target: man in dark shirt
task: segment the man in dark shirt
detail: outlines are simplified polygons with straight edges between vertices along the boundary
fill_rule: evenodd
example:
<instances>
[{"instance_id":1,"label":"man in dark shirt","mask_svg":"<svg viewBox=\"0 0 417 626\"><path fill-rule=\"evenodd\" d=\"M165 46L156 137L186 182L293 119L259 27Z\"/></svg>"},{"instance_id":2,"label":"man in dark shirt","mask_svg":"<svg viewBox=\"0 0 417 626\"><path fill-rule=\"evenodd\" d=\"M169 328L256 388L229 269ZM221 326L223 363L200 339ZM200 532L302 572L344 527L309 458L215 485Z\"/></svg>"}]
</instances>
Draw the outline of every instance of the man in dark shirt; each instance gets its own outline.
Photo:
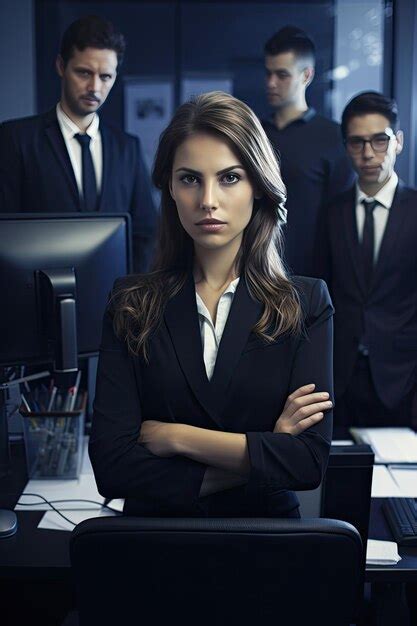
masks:
<instances>
[{"instance_id":1,"label":"man in dark shirt","mask_svg":"<svg viewBox=\"0 0 417 626\"><path fill-rule=\"evenodd\" d=\"M317 217L321 206L331 201L334 197L353 185L354 175L343 146L339 124L317 114L313 108L309 108L306 102L305 91L314 78L315 52L314 45L305 32L295 27L286 26L270 38L265 45L266 86L268 99L273 111L272 120L263 122L264 129L280 157L282 174L288 196L287 200L288 218L285 234L285 257L291 271L296 274L309 275L313 272L313 255Z\"/></svg>"}]
</instances>

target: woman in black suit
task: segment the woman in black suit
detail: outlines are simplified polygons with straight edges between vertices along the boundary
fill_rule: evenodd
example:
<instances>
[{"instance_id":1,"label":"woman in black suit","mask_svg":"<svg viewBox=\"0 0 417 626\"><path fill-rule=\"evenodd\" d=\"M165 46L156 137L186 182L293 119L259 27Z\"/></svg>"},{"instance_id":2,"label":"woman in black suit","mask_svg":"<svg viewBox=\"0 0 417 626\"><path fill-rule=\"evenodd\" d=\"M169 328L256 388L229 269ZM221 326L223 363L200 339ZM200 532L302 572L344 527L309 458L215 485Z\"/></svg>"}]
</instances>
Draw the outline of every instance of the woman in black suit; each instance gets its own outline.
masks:
<instances>
[{"instance_id":1,"label":"woman in black suit","mask_svg":"<svg viewBox=\"0 0 417 626\"><path fill-rule=\"evenodd\" d=\"M256 116L245 104L225 93L212 91L181 106L160 139L153 175L154 183L162 191L159 249L153 272L117 280L105 314L97 380L93 425L89 450L100 494L110 498L125 498L126 514L167 516L298 516L298 501L292 490L312 489L320 485L327 463L331 439L332 349L332 307L325 283L319 280L287 276L279 254L281 225L285 220L285 190L276 158Z\"/></svg>"}]
</instances>

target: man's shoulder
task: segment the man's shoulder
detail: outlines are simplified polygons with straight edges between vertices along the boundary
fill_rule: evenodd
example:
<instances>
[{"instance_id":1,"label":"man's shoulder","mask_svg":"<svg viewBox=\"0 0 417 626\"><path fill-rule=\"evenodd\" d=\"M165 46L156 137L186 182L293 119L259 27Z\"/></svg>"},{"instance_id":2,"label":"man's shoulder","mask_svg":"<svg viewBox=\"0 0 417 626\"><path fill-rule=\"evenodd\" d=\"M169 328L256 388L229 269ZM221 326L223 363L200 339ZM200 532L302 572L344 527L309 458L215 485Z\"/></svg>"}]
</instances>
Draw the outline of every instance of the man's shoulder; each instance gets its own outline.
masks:
<instances>
[{"instance_id":1,"label":"man's shoulder","mask_svg":"<svg viewBox=\"0 0 417 626\"><path fill-rule=\"evenodd\" d=\"M341 127L339 123L333 120L321 115L316 113L307 123L306 127L311 129L315 134L319 134L322 139L328 139L331 143L336 142L341 145L342 141Z\"/></svg>"},{"instance_id":2,"label":"man's shoulder","mask_svg":"<svg viewBox=\"0 0 417 626\"><path fill-rule=\"evenodd\" d=\"M138 137L126 132L122 129L113 125L103 121L104 122L100 122L100 127L101 131L107 133L109 137L110 137L118 143L124 145L132 146L132 147L136 145L138 141Z\"/></svg>"},{"instance_id":3,"label":"man's shoulder","mask_svg":"<svg viewBox=\"0 0 417 626\"><path fill-rule=\"evenodd\" d=\"M320 114L316 113L311 119L310 121L315 123L316 124L326 128L334 130L336 132L340 132L340 124L336 121Z\"/></svg>"},{"instance_id":4,"label":"man's shoulder","mask_svg":"<svg viewBox=\"0 0 417 626\"><path fill-rule=\"evenodd\" d=\"M412 187L407 186L400 180L398 187L398 192L402 201L412 205L413 207L417 207L417 189Z\"/></svg>"},{"instance_id":5,"label":"man's shoulder","mask_svg":"<svg viewBox=\"0 0 417 626\"><path fill-rule=\"evenodd\" d=\"M328 202L324 204L321 209L320 218L319 218L322 224L326 224L331 228L343 221L346 210L353 209L355 205L356 190L354 185L347 190L337 195Z\"/></svg>"},{"instance_id":6,"label":"man's shoulder","mask_svg":"<svg viewBox=\"0 0 417 626\"><path fill-rule=\"evenodd\" d=\"M1 123L1 127L10 132L18 133L23 132L37 128L44 125L48 120L53 121L53 111L48 111L50 112L19 118L6 120Z\"/></svg>"},{"instance_id":7,"label":"man's shoulder","mask_svg":"<svg viewBox=\"0 0 417 626\"><path fill-rule=\"evenodd\" d=\"M354 185L347 190L344 191L332 198L330 202L327 203L326 208L330 211L341 207L347 204L351 204L353 206L355 202L355 196L356 190Z\"/></svg>"}]
</instances>

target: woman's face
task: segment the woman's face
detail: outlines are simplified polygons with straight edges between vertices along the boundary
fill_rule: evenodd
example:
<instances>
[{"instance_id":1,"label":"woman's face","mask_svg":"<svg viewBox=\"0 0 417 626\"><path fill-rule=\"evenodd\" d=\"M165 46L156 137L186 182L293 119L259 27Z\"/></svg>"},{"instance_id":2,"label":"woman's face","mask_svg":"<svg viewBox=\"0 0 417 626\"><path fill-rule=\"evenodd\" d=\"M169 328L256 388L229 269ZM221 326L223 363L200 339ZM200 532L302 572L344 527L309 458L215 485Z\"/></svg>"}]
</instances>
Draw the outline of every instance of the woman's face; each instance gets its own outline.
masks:
<instances>
[{"instance_id":1,"label":"woman's face","mask_svg":"<svg viewBox=\"0 0 417 626\"><path fill-rule=\"evenodd\" d=\"M198 133L185 140L177 149L174 158L170 189L178 211L179 218L183 227L193 240L195 245L211 249L221 248L232 244L240 246L244 231L251 218L254 199L254 188L242 163L224 140L208 134Z\"/></svg>"}]
</instances>

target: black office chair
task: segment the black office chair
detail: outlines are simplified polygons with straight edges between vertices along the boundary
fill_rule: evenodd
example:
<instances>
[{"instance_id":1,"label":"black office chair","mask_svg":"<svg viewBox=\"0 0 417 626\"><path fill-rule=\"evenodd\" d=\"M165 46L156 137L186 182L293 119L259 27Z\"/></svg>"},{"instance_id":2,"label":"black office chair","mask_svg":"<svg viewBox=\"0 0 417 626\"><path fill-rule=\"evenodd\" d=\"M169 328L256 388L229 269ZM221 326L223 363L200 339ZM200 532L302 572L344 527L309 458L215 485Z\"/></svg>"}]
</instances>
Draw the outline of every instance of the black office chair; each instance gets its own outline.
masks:
<instances>
[{"instance_id":1,"label":"black office chair","mask_svg":"<svg viewBox=\"0 0 417 626\"><path fill-rule=\"evenodd\" d=\"M90 519L79 524L73 531L70 544L71 560L76 588L80 626L127 624L142 624L146 626L165 626L176 623L186 626L257 626L318 625L344 626L353 622L362 583L362 543L357 529L345 522L325 519L157 518L120 517Z\"/></svg>"}]
</instances>

